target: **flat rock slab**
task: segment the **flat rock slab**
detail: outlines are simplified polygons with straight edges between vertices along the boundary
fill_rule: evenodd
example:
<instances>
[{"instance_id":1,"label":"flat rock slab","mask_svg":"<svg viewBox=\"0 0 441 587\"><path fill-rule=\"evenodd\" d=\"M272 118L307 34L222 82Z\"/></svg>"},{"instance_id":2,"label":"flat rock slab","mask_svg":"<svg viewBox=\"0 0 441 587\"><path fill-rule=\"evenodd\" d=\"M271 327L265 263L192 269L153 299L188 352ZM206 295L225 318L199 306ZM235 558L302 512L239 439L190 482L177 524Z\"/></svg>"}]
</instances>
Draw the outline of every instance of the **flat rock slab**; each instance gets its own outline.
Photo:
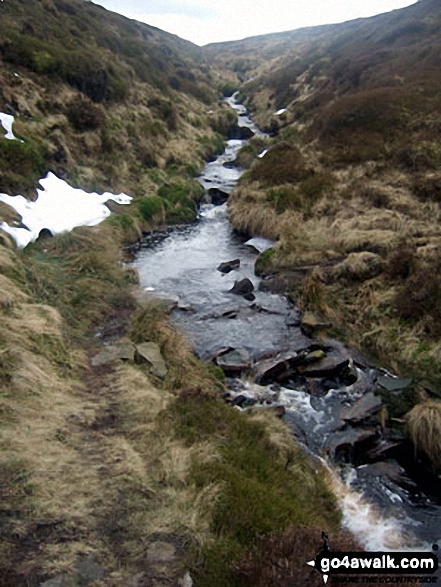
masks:
<instances>
[{"instance_id":1,"label":"flat rock slab","mask_svg":"<svg viewBox=\"0 0 441 587\"><path fill-rule=\"evenodd\" d=\"M91 359L91 365L96 367L112 363L120 360L125 361L134 361L135 355L135 349L134 345L127 343L123 343L121 344L109 345L102 351L96 355Z\"/></svg>"},{"instance_id":2,"label":"flat rock slab","mask_svg":"<svg viewBox=\"0 0 441 587\"><path fill-rule=\"evenodd\" d=\"M230 375L237 375L249 370L250 366L250 357L248 352L244 349L233 349L235 350L230 350L220 356L217 357L215 361L216 363L222 370Z\"/></svg>"},{"instance_id":3,"label":"flat rock slab","mask_svg":"<svg viewBox=\"0 0 441 587\"><path fill-rule=\"evenodd\" d=\"M348 368L350 361L350 357L349 352L342 349L333 348L326 351L326 355L322 358L318 352L309 355L312 359L313 357L317 360L308 360L308 355L304 358L306 358L305 364L301 364L296 367L296 371L300 374L306 377L311 377L315 378L320 377L332 377L340 375L344 370Z\"/></svg>"},{"instance_id":4,"label":"flat rock slab","mask_svg":"<svg viewBox=\"0 0 441 587\"><path fill-rule=\"evenodd\" d=\"M245 246L251 247L253 249L258 253L262 253L269 249L273 247L276 242L262 237L255 237L245 242Z\"/></svg>"},{"instance_id":5,"label":"flat rock slab","mask_svg":"<svg viewBox=\"0 0 441 587\"><path fill-rule=\"evenodd\" d=\"M376 396L371 391L363 396L350 407L342 410L341 417L342 420L354 423L361 422L370 416L376 413L381 409L382 401L380 397Z\"/></svg>"},{"instance_id":6,"label":"flat rock slab","mask_svg":"<svg viewBox=\"0 0 441 587\"><path fill-rule=\"evenodd\" d=\"M150 342L143 343L136 346L136 350L135 359L138 364L147 363L150 367L150 373L159 378L164 379L167 374L167 368L159 347L156 343Z\"/></svg>"},{"instance_id":7,"label":"flat rock slab","mask_svg":"<svg viewBox=\"0 0 441 587\"><path fill-rule=\"evenodd\" d=\"M368 429L360 429L362 430L351 429L342 432L336 433L330 437L326 448L329 455L333 457L344 451L351 451L359 445L373 441L377 438L377 431L373 427Z\"/></svg>"},{"instance_id":8,"label":"flat rock slab","mask_svg":"<svg viewBox=\"0 0 441 587\"><path fill-rule=\"evenodd\" d=\"M377 380L378 384L383 388L391 392L397 392L405 389L411 385L413 381L411 378L402 379L398 378L393 378L385 376L380 376Z\"/></svg>"}]
</instances>

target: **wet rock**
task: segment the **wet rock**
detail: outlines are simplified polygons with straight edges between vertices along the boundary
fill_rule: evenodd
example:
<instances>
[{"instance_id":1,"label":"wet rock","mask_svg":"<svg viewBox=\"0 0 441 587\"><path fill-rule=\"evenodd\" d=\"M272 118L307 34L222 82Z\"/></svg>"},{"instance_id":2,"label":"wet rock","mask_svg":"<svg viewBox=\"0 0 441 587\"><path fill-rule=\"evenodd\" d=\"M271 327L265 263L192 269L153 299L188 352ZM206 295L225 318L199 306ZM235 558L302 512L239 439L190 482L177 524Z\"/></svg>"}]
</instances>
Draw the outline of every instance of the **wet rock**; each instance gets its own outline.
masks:
<instances>
[{"instance_id":1,"label":"wet rock","mask_svg":"<svg viewBox=\"0 0 441 587\"><path fill-rule=\"evenodd\" d=\"M395 457L403 446L404 441L405 443L406 437L401 441L395 441L382 438L373 448L369 450L366 454L367 459L372 462L384 459L395 458Z\"/></svg>"},{"instance_id":2,"label":"wet rock","mask_svg":"<svg viewBox=\"0 0 441 587\"><path fill-rule=\"evenodd\" d=\"M231 309L223 312L221 315L222 318L235 319L237 316L240 310L238 309Z\"/></svg>"},{"instance_id":3,"label":"wet rock","mask_svg":"<svg viewBox=\"0 0 441 587\"><path fill-rule=\"evenodd\" d=\"M130 343L122 343L120 344L110 345L91 359L91 366L96 367L122 360L123 361L134 361L135 357L135 347Z\"/></svg>"},{"instance_id":4,"label":"wet rock","mask_svg":"<svg viewBox=\"0 0 441 587\"><path fill-rule=\"evenodd\" d=\"M381 409L382 401L380 397L374 395L371 391L363 396L350 407L342 410L341 417L342 420L353 423L358 423L377 413Z\"/></svg>"},{"instance_id":5,"label":"wet rock","mask_svg":"<svg viewBox=\"0 0 441 587\"><path fill-rule=\"evenodd\" d=\"M211 188L208 190L208 194L213 205L218 206L223 205L228 199L229 195L230 194L218 188Z\"/></svg>"},{"instance_id":6,"label":"wet rock","mask_svg":"<svg viewBox=\"0 0 441 587\"><path fill-rule=\"evenodd\" d=\"M249 370L250 366L250 360L249 353L244 349L234 349L223 354L215 359L215 363L224 371L227 376L234 376L240 374Z\"/></svg>"},{"instance_id":7,"label":"wet rock","mask_svg":"<svg viewBox=\"0 0 441 587\"><path fill-rule=\"evenodd\" d=\"M329 439L326 446L327 453L333 458L347 462L353 461L354 454L360 447L360 445L365 445L375 440L378 435L377 430L373 428L367 429L351 429L333 434Z\"/></svg>"},{"instance_id":8,"label":"wet rock","mask_svg":"<svg viewBox=\"0 0 441 587\"><path fill-rule=\"evenodd\" d=\"M330 322L320 314L309 311L304 313L301 319L301 326L302 332L308 336L315 336L321 332L327 329L331 326Z\"/></svg>"},{"instance_id":9,"label":"wet rock","mask_svg":"<svg viewBox=\"0 0 441 587\"><path fill-rule=\"evenodd\" d=\"M256 299L256 296L252 293L248 293L243 296L245 300L252 302Z\"/></svg>"},{"instance_id":10,"label":"wet rock","mask_svg":"<svg viewBox=\"0 0 441 587\"><path fill-rule=\"evenodd\" d=\"M292 371L291 365L292 361L298 357L298 353L294 351L287 351L289 352L280 353L274 357L261 361L254 366L253 372L256 383L263 385L276 381L283 376L287 377Z\"/></svg>"},{"instance_id":11,"label":"wet rock","mask_svg":"<svg viewBox=\"0 0 441 587\"><path fill-rule=\"evenodd\" d=\"M195 309L190 305L179 302L177 306L177 309L183 312L189 312L194 313L195 311Z\"/></svg>"},{"instance_id":12,"label":"wet rock","mask_svg":"<svg viewBox=\"0 0 441 587\"><path fill-rule=\"evenodd\" d=\"M219 265L217 269L219 271L222 273L226 274L240 267L240 259L235 259L235 260L224 262Z\"/></svg>"},{"instance_id":13,"label":"wet rock","mask_svg":"<svg viewBox=\"0 0 441 587\"><path fill-rule=\"evenodd\" d=\"M405 389L411 385L413 381L411 378L404 379L387 377L388 376L380 376L377 380L378 384L383 388L391 392L396 392L401 391Z\"/></svg>"},{"instance_id":14,"label":"wet rock","mask_svg":"<svg viewBox=\"0 0 441 587\"><path fill-rule=\"evenodd\" d=\"M233 404L231 405L237 406L243 408L250 407L256 404L257 400L241 394L233 399L231 403Z\"/></svg>"},{"instance_id":15,"label":"wet rock","mask_svg":"<svg viewBox=\"0 0 441 587\"><path fill-rule=\"evenodd\" d=\"M239 140L247 140L253 137L255 133L248 127L244 126L240 126L236 124L230 127L228 131L227 138L230 140L234 139Z\"/></svg>"},{"instance_id":16,"label":"wet rock","mask_svg":"<svg viewBox=\"0 0 441 587\"><path fill-rule=\"evenodd\" d=\"M147 363L150 367L150 373L159 378L164 379L167 373L167 368L159 347L156 343L151 342L148 342L137 345L136 348L135 361L139 364Z\"/></svg>"},{"instance_id":17,"label":"wet rock","mask_svg":"<svg viewBox=\"0 0 441 587\"><path fill-rule=\"evenodd\" d=\"M238 295L244 295L250 293L254 291L254 286L250 279L246 278L245 278L241 280L236 280L232 289L229 292Z\"/></svg>"},{"instance_id":18,"label":"wet rock","mask_svg":"<svg viewBox=\"0 0 441 587\"><path fill-rule=\"evenodd\" d=\"M40 587L78 587L79 584L75 575L64 574L53 578L43 583L40 583Z\"/></svg>"},{"instance_id":19,"label":"wet rock","mask_svg":"<svg viewBox=\"0 0 441 587\"><path fill-rule=\"evenodd\" d=\"M306 377L311 377L315 378L319 377L328 378L339 377L349 368L350 358L348 351L343 351L337 347L326 349L326 355L324 357L318 348L314 353L309 353L304 357L303 364L298 365L297 368L298 373Z\"/></svg>"},{"instance_id":20,"label":"wet rock","mask_svg":"<svg viewBox=\"0 0 441 587\"><path fill-rule=\"evenodd\" d=\"M405 471L397 462L388 461L386 462L380 462L362 467L358 469L359 473L363 476L373 476L387 479L399 486L407 490L416 490L416 485L408 476Z\"/></svg>"},{"instance_id":21,"label":"wet rock","mask_svg":"<svg viewBox=\"0 0 441 587\"><path fill-rule=\"evenodd\" d=\"M253 249L258 253L262 253L274 246L274 241L260 237L254 237L246 242L245 241L245 246L251 247Z\"/></svg>"}]
</instances>

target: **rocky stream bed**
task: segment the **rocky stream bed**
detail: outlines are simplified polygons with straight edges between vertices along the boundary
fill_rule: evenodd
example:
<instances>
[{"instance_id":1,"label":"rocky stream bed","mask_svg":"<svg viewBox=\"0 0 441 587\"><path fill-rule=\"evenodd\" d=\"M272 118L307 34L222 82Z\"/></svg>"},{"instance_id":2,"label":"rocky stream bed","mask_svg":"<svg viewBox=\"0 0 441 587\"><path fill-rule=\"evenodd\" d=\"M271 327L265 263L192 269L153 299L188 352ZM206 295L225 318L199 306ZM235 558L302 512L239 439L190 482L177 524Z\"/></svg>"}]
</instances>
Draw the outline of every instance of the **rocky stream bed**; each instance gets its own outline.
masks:
<instances>
[{"instance_id":1,"label":"rocky stream bed","mask_svg":"<svg viewBox=\"0 0 441 587\"><path fill-rule=\"evenodd\" d=\"M234 159L250 133L260 132L246 114L246 109L230 97L229 102L239 115L239 128L247 130L227 142L226 152L208 164L199 180L206 189L207 201L200 209L198 223L147 236L134 261L146 294L163 300L174 320L191 342L197 355L204 360L212 361L223 370L227 378L226 400L236 409L272 409L283 419L305 450L323 460L331 472L344 516L344 523L366 548L377 550L420 547L429 548L441 538L441 481L423 464L418 461L402 427L391 427L386 424L386 401L397 401L413 383L408 379L401 379L368 361L357 352L334 340L317 338L324 325L313 315L301 315L294 302L278 291L277 281L255 276L254 265L258 254L273 244L259 237L248 240L234 233L227 217L226 201L243 171L234 166Z\"/></svg>"}]
</instances>

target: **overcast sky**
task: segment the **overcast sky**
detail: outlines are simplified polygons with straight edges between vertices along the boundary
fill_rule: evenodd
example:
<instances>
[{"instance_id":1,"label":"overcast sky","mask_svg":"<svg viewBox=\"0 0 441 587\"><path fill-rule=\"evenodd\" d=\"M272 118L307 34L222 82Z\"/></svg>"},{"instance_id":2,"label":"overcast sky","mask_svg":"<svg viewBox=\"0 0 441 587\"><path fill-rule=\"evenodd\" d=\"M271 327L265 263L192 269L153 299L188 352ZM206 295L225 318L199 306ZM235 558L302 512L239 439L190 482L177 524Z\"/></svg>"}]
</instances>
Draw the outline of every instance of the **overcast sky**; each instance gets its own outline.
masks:
<instances>
[{"instance_id":1,"label":"overcast sky","mask_svg":"<svg viewBox=\"0 0 441 587\"><path fill-rule=\"evenodd\" d=\"M290 30L301 27L329 23L335 23L373 15L414 4L416 0L195 0L94 0L94 2L114 11L165 30L200 45L204 45L213 42L241 39L253 35Z\"/></svg>"}]
</instances>

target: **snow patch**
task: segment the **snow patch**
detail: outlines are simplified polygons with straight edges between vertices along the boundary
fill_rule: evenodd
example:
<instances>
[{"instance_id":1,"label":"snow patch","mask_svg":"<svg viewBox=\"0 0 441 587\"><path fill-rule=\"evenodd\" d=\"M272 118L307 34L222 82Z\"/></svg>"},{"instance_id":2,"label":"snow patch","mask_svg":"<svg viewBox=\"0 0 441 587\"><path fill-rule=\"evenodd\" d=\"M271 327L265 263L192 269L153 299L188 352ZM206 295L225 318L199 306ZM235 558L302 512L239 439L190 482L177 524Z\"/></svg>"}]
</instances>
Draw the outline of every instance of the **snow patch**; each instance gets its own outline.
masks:
<instances>
[{"instance_id":1,"label":"snow patch","mask_svg":"<svg viewBox=\"0 0 441 587\"><path fill-rule=\"evenodd\" d=\"M13 134L12 127L14 120L14 116L6 114L7 113L0 112L0 122L6 132L5 138L9 140L16 140L20 142L24 142L19 139Z\"/></svg>"},{"instance_id":2,"label":"snow patch","mask_svg":"<svg viewBox=\"0 0 441 587\"><path fill-rule=\"evenodd\" d=\"M287 108L283 108L281 109L276 112L275 113L276 116L279 116L285 113L286 111L287 113Z\"/></svg>"},{"instance_id":3,"label":"snow patch","mask_svg":"<svg viewBox=\"0 0 441 587\"><path fill-rule=\"evenodd\" d=\"M80 189L75 189L49 171L46 177L38 181L43 189L37 189L38 196L36 201L30 202L22 196L10 196L6 194L0 194L0 200L13 208L22 218L22 222L27 228L12 227L5 223L0 225L2 229L13 237L19 247L24 247L35 240L43 228L50 230L52 234L57 234L70 231L76 226L93 226L98 224L111 214L105 203L111 199L119 204L129 205L133 198L123 193L116 195L106 192L102 194L88 193Z\"/></svg>"}]
</instances>

